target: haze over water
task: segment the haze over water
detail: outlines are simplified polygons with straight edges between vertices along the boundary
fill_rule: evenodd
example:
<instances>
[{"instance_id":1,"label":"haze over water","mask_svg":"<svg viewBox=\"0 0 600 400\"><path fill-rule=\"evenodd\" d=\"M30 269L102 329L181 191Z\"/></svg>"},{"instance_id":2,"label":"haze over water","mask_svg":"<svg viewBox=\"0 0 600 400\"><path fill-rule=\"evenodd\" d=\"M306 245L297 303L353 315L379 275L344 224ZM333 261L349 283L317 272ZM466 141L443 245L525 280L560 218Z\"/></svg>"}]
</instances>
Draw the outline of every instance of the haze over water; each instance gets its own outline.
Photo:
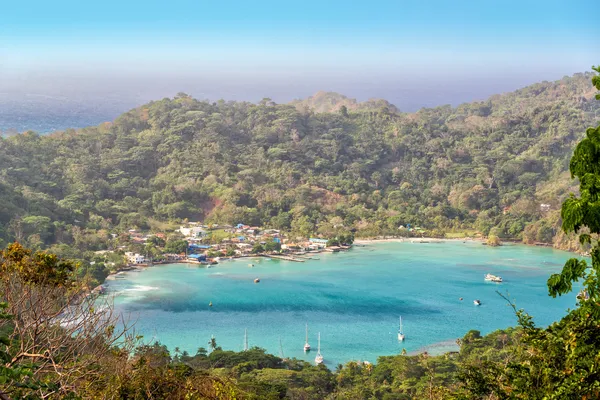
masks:
<instances>
[{"instance_id":1,"label":"haze over water","mask_svg":"<svg viewBox=\"0 0 600 400\"><path fill-rule=\"evenodd\" d=\"M313 362L316 353L317 332L321 332L321 350L329 367L351 360L367 360L375 363L378 356L399 354L404 348L409 352L444 342L441 346L427 347L432 352L451 349L451 343L473 328L484 333L516 325L515 313L495 291L508 292L517 305L531 314L538 325L547 325L560 318L575 305L575 294L553 299L547 295L546 281L551 273L560 271L564 263L572 254L547 248L513 245L491 248L476 242L410 243L386 242L357 247L346 253L314 255L320 259L300 263L250 258L223 262L211 269L183 264L156 266L141 272L127 272L106 285L114 295L116 309L137 320L135 327L149 341L158 340L172 350L177 347L194 355L198 347L205 347L212 334L225 350L243 350L244 328L248 329L249 345L263 348L278 356L280 336L285 357L295 357ZM306 356L303 351L305 322L309 323L309 339L314 350ZM398 343L396 335L399 315L404 319L405 343ZM505 282L501 284L485 282L484 276L487 272L502 276ZM481 299L481 307L473 306L473 299ZM255 277L262 279L259 284L252 283Z\"/></svg>"}]
</instances>

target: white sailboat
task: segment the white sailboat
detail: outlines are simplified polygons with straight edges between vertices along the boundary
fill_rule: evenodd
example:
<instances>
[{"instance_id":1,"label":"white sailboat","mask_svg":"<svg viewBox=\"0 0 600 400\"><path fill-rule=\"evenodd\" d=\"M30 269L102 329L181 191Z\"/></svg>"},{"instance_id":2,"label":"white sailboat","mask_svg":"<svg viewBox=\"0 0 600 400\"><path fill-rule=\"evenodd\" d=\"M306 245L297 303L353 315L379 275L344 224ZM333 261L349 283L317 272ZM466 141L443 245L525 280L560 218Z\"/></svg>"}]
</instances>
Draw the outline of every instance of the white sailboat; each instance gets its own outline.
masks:
<instances>
[{"instance_id":1,"label":"white sailboat","mask_svg":"<svg viewBox=\"0 0 600 400\"><path fill-rule=\"evenodd\" d=\"M320 352L320 331L318 334L318 346L317 355L315 358L315 362L317 365L322 364L324 359Z\"/></svg>"},{"instance_id":2,"label":"white sailboat","mask_svg":"<svg viewBox=\"0 0 600 400\"><path fill-rule=\"evenodd\" d=\"M404 333L403 332L402 322L402 318L400 315L399 322L398 339L400 341L404 341L405 337Z\"/></svg>"},{"instance_id":3,"label":"white sailboat","mask_svg":"<svg viewBox=\"0 0 600 400\"><path fill-rule=\"evenodd\" d=\"M306 323L306 335L304 349L305 352L309 352L310 351L311 347L308 341L308 327Z\"/></svg>"}]
</instances>

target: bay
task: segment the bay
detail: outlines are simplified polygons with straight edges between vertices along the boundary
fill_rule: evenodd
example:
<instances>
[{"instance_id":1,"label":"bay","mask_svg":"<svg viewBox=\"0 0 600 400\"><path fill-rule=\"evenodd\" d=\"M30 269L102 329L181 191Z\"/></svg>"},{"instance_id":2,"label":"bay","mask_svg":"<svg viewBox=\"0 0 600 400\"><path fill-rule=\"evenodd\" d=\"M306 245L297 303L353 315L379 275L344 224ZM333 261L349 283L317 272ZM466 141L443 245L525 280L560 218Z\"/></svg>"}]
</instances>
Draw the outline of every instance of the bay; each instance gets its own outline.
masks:
<instances>
[{"instance_id":1,"label":"bay","mask_svg":"<svg viewBox=\"0 0 600 400\"><path fill-rule=\"evenodd\" d=\"M545 326L559 319L575 306L575 294L554 299L548 296L546 282L550 274L560 271L565 261L574 254L552 249L520 245L489 247L477 242L445 241L436 243L380 242L355 247L348 252L316 254L317 259L301 263L253 258L225 261L212 268L183 264L158 265L139 272L122 273L105 285L114 298L115 309L135 324L135 329L147 342L160 341L172 351L177 347L194 355L198 347L206 347L212 334L223 349L239 351L244 347L244 330L247 328L249 345L261 347L278 356L280 338L284 356L313 361L316 354L317 332L321 332L321 351L329 368L351 360L376 361L378 356L427 350L433 353L454 349L456 340L473 328L484 333L516 325L515 314L497 292L502 292L533 316L538 325ZM305 322L309 324L309 338L313 351L307 354L303 352ZM397 339L398 317L403 317L406 340L400 344ZM483 281L486 273L503 276L504 282L500 284ZM472 303L480 298L482 305L478 307ZM258 276L260 283L253 283Z\"/></svg>"}]
</instances>

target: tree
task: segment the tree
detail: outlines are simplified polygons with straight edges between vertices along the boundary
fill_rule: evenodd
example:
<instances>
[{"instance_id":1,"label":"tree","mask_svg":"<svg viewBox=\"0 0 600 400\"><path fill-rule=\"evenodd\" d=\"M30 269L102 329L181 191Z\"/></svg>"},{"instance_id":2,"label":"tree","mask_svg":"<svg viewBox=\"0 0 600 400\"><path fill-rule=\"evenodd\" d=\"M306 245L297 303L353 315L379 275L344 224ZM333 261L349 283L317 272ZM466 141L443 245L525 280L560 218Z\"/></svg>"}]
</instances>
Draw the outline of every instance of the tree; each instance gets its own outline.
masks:
<instances>
[{"instance_id":1,"label":"tree","mask_svg":"<svg viewBox=\"0 0 600 400\"><path fill-rule=\"evenodd\" d=\"M152 235L154 236L150 236L147 240L147 243L153 244L155 246L160 247L164 247L166 243L165 240L155 235Z\"/></svg>"},{"instance_id":2,"label":"tree","mask_svg":"<svg viewBox=\"0 0 600 400\"><path fill-rule=\"evenodd\" d=\"M594 128L587 129L585 138L577 145L570 163L571 178L578 178L580 183L580 196L571 195L563 204L561 209L562 227L565 233L577 232L584 227L588 227L589 233L579 235L580 243L592 245L593 235L600 235L600 125ZM600 319L600 246L598 240L594 240L591 252L592 256L592 266L588 265L586 261L573 258L567 261L561 273L552 275L548 282L550 293L553 297L569 293L572 289L572 282L582 280L591 299L582 303L587 308L585 309ZM592 80L595 87L600 91L600 76L596 75ZM600 72L600 67L594 67L595 71ZM595 97L600 101L600 93Z\"/></svg>"},{"instance_id":3,"label":"tree","mask_svg":"<svg viewBox=\"0 0 600 400\"><path fill-rule=\"evenodd\" d=\"M281 243L273 240L272 240L265 242L264 248L266 252L279 252L281 249Z\"/></svg>"},{"instance_id":4,"label":"tree","mask_svg":"<svg viewBox=\"0 0 600 400\"><path fill-rule=\"evenodd\" d=\"M211 351L211 352L216 350L218 346L217 345L216 338L215 340L214 336L211 336L211 338L208 343L209 347Z\"/></svg>"},{"instance_id":5,"label":"tree","mask_svg":"<svg viewBox=\"0 0 600 400\"><path fill-rule=\"evenodd\" d=\"M252 253L256 254L261 253L262 253L266 250L265 249L259 242L255 243L252 249Z\"/></svg>"},{"instance_id":6,"label":"tree","mask_svg":"<svg viewBox=\"0 0 600 400\"><path fill-rule=\"evenodd\" d=\"M342 105L339 110L341 115L344 117L348 117L348 110L346 106L344 105Z\"/></svg>"},{"instance_id":7,"label":"tree","mask_svg":"<svg viewBox=\"0 0 600 400\"><path fill-rule=\"evenodd\" d=\"M68 397L78 382L85 379L94 381L98 375L97 364L111 353L110 349L118 342L125 352L129 349L125 330L117 330L115 326L116 321L110 304L101 302L96 296L85 296L86 288L74 279L76 267L73 263L61 260L56 255L28 250L17 243L13 243L0 253L0 296L4 300L0 309L4 309L0 322L0 332L9 332L1 341L0 356L4 361L0 378L3 382L1 392L21 398L57 396Z\"/></svg>"},{"instance_id":8,"label":"tree","mask_svg":"<svg viewBox=\"0 0 600 400\"><path fill-rule=\"evenodd\" d=\"M185 253L186 251L188 246L188 242L184 240L170 240L166 242L166 244L163 250L167 253L172 253L176 254Z\"/></svg>"},{"instance_id":9,"label":"tree","mask_svg":"<svg viewBox=\"0 0 600 400\"><path fill-rule=\"evenodd\" d=\"M489 235L487 239L487 244L490 246L498 246L502 243L501 242L498 236L494 235Z\"/></svg>"},{"instance_id":10,"label":"tree","mask_svg":"<svg viewBox=\"0 0 600 400\"><path fill-rule=\"evenodd\" d=\"M587 261L574 258L567 261L561 273L551 275L548 281L549 294L553 297L571 294L574 282L583 281L583 293L578 298L578 305L561 320L544 329L535 326L531 317L510 302L516 313L521 330L520 343L509 362L487 362L466 367L461 378L472 398L501 398L560 399L574 398L583 399L600 398L600 328L600 244L596 238L600 233L600 126L587 129L586 136L576 147L570 162L571 177L580 179L579 196L572 195L564 201L561 209L562 229L567 233L579 234L579 241L592 246L591 252L592 264L588 265ZM593 78L593 85L600 91L600 79L596 74ZM582 229L588 229L590 233L582 233ZM600 68L593 68L599 73ZM600 100L600 94L595 97Z\"/></svg>"}]
</instances>

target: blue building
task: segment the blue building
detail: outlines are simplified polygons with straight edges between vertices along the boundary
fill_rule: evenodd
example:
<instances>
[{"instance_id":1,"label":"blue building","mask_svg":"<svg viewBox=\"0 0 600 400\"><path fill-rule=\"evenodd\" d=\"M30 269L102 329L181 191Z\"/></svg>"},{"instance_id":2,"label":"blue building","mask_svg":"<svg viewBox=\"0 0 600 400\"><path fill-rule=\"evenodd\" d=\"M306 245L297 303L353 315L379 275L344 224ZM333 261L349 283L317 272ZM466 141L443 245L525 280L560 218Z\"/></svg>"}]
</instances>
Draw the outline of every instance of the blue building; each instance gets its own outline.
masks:
<instances>
[{"instance_id":1,"label":"blue building","mask_svg":"<svg viewBox=\"0 0 600 400\"><path fill-rule=\"evenodd\" d=\"M199 251L203 251L211 248L211 246L210 245L198 244L190 244L188 247L188 253L195 253Z\"/></svg>"}]
</instances>

